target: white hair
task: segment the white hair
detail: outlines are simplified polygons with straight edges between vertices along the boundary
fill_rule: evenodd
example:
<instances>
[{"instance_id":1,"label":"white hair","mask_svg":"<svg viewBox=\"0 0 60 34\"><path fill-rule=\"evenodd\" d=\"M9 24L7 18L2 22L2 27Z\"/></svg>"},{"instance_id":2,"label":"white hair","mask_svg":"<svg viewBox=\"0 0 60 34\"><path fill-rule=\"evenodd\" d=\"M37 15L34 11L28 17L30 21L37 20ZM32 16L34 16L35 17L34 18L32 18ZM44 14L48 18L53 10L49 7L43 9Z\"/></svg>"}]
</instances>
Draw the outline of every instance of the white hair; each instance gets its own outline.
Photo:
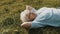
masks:
<instances>
[{"instance_id":1,"label":"white hair","mask_svg":"<svg viewBox=\"0 0 60 34\"><path fill-rule=\"evenodd\" d=\"M29 20L26 15L27 14L29 14L29 12L34 13L36 12L36 9L32 7L28 6L26 6L26 10L24 10L24 11L20 13L20 18L22 21L23 22L28 22Z\"/></svg>"}]
</instances>

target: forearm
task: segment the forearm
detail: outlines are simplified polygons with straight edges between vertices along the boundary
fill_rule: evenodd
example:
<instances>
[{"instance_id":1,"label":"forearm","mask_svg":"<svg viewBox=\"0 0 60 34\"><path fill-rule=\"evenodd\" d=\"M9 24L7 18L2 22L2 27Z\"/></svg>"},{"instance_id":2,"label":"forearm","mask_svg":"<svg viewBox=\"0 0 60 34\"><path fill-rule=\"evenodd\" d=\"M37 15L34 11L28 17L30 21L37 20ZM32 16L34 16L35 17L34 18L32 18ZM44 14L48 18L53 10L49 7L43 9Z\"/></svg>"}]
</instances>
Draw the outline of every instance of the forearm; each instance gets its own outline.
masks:
<instances>
[{"instance_id":1,"label":"forearm","mask_svg":"<svg viewBox=\"0 0 60 34\"><path fill-rule=\"evenodd\" d=\"M31 25L30 29L31 28L35 28L44 27L46 25L39 23L41 22L32 22Z\"/></svg>"}]
</instances>

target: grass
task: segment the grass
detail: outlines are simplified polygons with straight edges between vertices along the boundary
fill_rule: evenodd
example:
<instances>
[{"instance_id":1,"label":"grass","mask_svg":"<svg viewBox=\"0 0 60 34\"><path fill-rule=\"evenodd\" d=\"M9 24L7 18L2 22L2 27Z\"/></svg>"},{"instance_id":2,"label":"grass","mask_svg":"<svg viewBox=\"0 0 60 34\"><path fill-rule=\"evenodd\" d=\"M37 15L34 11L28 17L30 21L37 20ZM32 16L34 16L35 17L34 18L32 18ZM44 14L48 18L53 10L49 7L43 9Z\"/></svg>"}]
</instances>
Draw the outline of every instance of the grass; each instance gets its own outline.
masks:
<instances>
[{"instance_id":1,"label":"grass","mask_svg":"<svg viewBox=\"0 0 60 34\"><path fill-rule=\"evenodd\" d=\"M38 9L45 6L48 7L59 7L60 5L60 0L0 0L0 34L27 34L27 31L21 27L20 26L21 22L22 23L20 19L20 15L21 11L23 11L24 10L26 5L30 5L35 8ZM46 29L42 29L44 30L43 33L46 34L50 34L49 32L50 32L49 28L44 28ZM51 31L52 33L51 34L60 34L58 33L57 33L56 29L54 30L53 28ZM58 32L60 31L59 29ZM37 30L37 29L36 28L36 30ZM35 33L35 32L34 31L34 33ZM36 33L37 33L37 32L36 31Z\"/></svg>"}]
</instances>

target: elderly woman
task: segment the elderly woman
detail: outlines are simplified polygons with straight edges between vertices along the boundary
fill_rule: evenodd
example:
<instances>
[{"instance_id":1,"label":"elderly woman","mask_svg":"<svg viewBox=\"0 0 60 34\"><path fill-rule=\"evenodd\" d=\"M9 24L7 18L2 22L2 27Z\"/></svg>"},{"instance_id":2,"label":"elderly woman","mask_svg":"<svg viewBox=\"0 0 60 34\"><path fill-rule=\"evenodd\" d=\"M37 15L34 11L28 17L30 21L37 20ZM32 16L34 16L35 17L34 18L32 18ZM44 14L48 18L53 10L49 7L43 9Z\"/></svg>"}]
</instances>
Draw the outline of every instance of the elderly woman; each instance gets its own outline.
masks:
<instances>
[{"instance_id":1,"label":"elderly woman","mask_svg":"<svg viewBox=\"0 0 60 34\"><path fill-rule=\"evenodd\" d=\"M36 28L48 26L60 27L60 9L52 8L43 7L41 8L40 9L35 11L36 12L32 12L32 14L30 13L33 17L30 17L29 19L29 16L25 19L27 19L28 17L29 21L30 22L25 22L21 24L22 27L27 29ZM27 10L33 10L31 9L33 8L28 7L31 8ZM29 13L27 14L29 15ZM27 12L28 12L29 11L27 11ZM34 14L34 15L33 16L33 14ZM30 19L31 18L33 19ZM30 21L31 20L33 21Z\"/></svg>"}]
</instances>

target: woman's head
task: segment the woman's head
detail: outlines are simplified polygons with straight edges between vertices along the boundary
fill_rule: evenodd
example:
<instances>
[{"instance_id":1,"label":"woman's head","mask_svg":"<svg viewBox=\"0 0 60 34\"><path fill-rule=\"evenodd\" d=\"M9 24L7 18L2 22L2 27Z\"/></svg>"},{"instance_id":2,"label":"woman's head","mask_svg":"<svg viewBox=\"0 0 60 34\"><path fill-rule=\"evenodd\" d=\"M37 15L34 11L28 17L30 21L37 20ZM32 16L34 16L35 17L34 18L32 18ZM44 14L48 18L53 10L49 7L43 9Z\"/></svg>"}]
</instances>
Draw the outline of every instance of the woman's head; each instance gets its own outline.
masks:
<instances>
[{"instance_id":1,"label":"woman's head","mask_svg":"<svg viewBox=\"0 0 60 34\"><path fill-rule=\"evenodd\" d=\"M36 18L36 14L34 13L28 13L30 14L26 14L26 18L30 21L32 21Z\"/></svg>"},{"instance_id":2,"label":"woman's head","mask_svg":"<svg viewBox=\"0 0 60 34\"><path fill-rule=\"evenodd\" d=\"M29 6L26 6L26 10L24 10L21 14L21 20L24 22L32 21L36 18L36 14L35 11L37 11L33 8Z\"/></svg>"}]
</instances>

